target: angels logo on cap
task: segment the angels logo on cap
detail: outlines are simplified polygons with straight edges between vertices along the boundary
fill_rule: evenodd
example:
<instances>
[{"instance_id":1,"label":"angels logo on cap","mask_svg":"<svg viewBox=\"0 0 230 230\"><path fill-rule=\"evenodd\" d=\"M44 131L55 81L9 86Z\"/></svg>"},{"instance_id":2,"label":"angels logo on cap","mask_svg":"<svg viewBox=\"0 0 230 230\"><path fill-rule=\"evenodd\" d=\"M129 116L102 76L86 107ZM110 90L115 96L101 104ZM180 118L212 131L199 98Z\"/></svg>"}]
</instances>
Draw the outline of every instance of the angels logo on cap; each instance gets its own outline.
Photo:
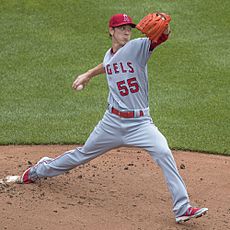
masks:
<instances>
[{"instance_id":1,"label":"angels logo on cap","mask_svg":"<svg viewBox=\"0 0 230 230\"><path fill-rule=\"evenodd\" d=\"M128 15L124 14L123 15L123 21L129 22L130 21Z\"/></svg>"},{"instance_id":2,"label":"angels logo on cap","mask_svg":"<svg viewBox=\"0 0 230 230\"><path fill-rule=\"evenodd\" d=\"M116 14L112 16L109 21L109 27L117 27L123 25L131 25L133 27L137 26L135 25L137 24L134 24L131 17L126 14Z\"/></svg>"}]
</instances>

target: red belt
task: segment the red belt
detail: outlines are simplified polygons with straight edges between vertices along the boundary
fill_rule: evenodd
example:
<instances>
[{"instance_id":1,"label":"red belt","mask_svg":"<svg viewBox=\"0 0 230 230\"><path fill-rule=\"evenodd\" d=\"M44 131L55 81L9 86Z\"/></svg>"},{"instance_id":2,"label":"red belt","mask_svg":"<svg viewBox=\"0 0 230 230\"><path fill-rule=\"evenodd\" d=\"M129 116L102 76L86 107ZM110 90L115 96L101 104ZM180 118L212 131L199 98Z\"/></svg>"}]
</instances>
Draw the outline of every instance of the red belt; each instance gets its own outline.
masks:
<instances>
[{"instance_id":1,"label":"red belt","mask_svg":"<svg viewBox=\"0 0 230 230\"><path fill-rule=\"evenodd\" d=\"M130 111L124 112L125 111L120 111L112 107L112 108L111 112L116 115L124 118L133 118L135 117L135 113L134 111ZM140 117L145 115L144 114L142 110L140 110L139 113L140 114L136 117Z\"/></svg>"}]
</instances>

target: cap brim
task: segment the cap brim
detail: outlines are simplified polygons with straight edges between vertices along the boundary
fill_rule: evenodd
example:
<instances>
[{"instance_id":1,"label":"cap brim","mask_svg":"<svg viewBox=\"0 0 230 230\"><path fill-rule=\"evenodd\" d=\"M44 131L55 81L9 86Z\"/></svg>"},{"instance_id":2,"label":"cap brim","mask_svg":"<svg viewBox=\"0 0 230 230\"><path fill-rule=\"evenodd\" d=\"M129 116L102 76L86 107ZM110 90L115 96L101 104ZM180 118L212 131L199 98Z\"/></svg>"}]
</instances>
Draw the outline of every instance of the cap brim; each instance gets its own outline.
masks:
<instances>
[{"instance_id":1,"label":"cap brim","mask_svg":"<svg viewBox=\"0 0 230 230\"><path fill-rule=\"evenodd\" d=\"M131 24L132 28L135 28L136 26L136 24Z\"/></svg>"},{"instance_id":2,"label":"cap brim","mask_svg":"<svg viewBox=\"0 0 230 230\"><path fill-rule=\"evenodd\" d=\"M115 26L118 27L124 25L129 25L133 28L137 27L136 26L136 24L132 23L127 23L123 22L125 23L121 23Z\"/></svg>"}]
</instances>

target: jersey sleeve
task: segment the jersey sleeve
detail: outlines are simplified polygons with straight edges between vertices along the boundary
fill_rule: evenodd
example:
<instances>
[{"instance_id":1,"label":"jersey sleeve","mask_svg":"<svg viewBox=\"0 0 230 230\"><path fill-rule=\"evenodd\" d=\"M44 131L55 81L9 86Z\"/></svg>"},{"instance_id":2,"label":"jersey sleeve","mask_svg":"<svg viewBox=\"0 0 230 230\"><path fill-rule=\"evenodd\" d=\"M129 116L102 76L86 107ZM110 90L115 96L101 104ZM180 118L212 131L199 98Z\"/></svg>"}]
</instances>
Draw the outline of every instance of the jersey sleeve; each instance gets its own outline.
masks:
<instances>
[{"instance_id":1,"label":"jersey sleeve","mask_svg":"<svg viewBox=\"0 0 230 230\"><path fill-rule=\"evenodd\" d=\"M147 38L140 38L132 40L132 46L133 54L135 58L139 65L143 66L143 67L145 66L153 51L153 50L150 49L151 43L151 41Z\"/></svg>"},{"instance_id":2,"label":"jersey sleeve","mask_svg":"<svg viewBox=\"0 0 230 230\"><path fill-rule=\"evenodd\" d=\"M162 34L158 41L156 42L151 42L150 48L150 52L151 51L161 44L162 43L166 41L167 39L168 41L169 34Z\"/></svg>"},{"instance_id":3,"label":"jersey sleeve","mask_svg":"<svg viewBox=\"0 0 230 230\"><path fill-rule=\"evenodd\" d=\"M108 50L107 51L104 57L102 63L105 70L106 65L105 67L105 64L106 60L105 60L109 53L110 53L110 49Z\"/></svg>"}]
</instances>

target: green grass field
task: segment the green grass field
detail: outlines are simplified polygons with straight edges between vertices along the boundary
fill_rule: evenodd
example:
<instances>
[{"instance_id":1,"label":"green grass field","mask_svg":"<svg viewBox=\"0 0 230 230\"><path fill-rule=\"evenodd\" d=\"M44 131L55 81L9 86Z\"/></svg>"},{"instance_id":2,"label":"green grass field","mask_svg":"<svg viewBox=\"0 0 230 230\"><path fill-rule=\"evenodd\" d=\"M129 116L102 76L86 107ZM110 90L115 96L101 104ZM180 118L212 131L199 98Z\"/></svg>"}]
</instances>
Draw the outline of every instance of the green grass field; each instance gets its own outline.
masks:
<instances>
[{"instance_id":1,"label":"green grass field","mask_svg":"<svg viewBox=\"0 0 230 230\"><path fill-rule=\"evenodd\" d=\"M210 1L191 0L139 1L112 1L48 0L0 0L0 29L1 33L0 46L0 72L1 76L0 93L0 144L83 144L94 127L103 115L107 104L107 96L108 92L106 80L104 75L99 76L92 81L83 92L74 92L71 88L72 83L76 76L101 62L111 43L107 30L108 19L112 14L124 12L132 16L136 23L149 12L162 11L169 13L172 17L171 27L173 32L169 41L157 49L148 63L150 92L149 97L152 116L156 124L167 138L171 148L200 151L223 154L230 154L230 89L230 58L229 25L230 17L228 11L230 4L228 0ZM133 31L133 38L141 36L138 31Z\"/></svg>"}]
</instances>

